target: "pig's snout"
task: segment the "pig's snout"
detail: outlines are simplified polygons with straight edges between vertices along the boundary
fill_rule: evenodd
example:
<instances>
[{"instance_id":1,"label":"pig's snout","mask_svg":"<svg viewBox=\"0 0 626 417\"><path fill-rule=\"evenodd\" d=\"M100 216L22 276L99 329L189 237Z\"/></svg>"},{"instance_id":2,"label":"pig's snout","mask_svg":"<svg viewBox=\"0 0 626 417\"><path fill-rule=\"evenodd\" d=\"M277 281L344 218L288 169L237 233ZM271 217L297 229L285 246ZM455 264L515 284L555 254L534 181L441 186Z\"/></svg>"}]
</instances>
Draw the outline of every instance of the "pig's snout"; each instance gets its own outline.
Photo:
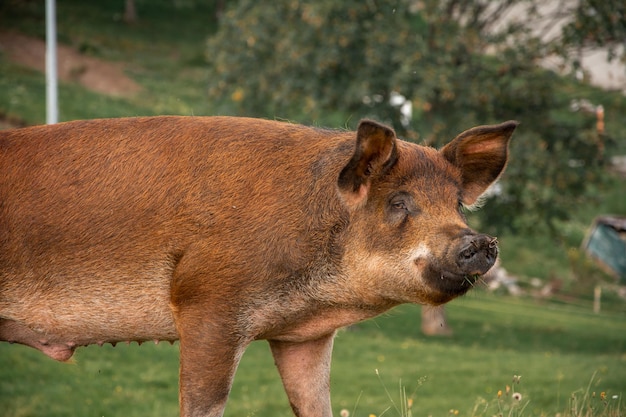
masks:
<instances>
[{"instance_id":1,"label":"pig's snout","mask_svg":"<svg viewBox=\"0 0 626 417\"><path fill-rule=\"evenodd\" d=\"M463 237L460 244L456 262L461 272L468 275L485 274L494 264L498 255L497 238L482 234L478 235L468 235Z\"/></svg>"}]
</instances>

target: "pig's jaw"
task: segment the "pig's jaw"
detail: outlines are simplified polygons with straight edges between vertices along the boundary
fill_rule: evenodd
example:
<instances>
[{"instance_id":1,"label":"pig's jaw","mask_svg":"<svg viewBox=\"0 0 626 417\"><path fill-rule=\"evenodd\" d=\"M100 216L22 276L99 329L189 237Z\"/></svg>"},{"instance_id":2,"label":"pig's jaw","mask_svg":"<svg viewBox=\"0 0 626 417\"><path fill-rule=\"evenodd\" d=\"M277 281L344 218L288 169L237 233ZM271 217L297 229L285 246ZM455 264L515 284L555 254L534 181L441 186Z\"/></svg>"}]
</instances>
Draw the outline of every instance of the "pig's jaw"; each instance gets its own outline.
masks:
<instances>
[{"instance_id":1,"label":"pig's jaw","mask_svg":"<svg viewBox=\"0 0 626 417\"><path fill-rule=\"evenodd\" d=\"M472 288L480 277L478 274L472 275L461 275L445 271L435 269L429 266L422 275L422 278L433 291L431 298L427 301L432 304L441 304L464 294Z\"/></svg>"}]
</instances>

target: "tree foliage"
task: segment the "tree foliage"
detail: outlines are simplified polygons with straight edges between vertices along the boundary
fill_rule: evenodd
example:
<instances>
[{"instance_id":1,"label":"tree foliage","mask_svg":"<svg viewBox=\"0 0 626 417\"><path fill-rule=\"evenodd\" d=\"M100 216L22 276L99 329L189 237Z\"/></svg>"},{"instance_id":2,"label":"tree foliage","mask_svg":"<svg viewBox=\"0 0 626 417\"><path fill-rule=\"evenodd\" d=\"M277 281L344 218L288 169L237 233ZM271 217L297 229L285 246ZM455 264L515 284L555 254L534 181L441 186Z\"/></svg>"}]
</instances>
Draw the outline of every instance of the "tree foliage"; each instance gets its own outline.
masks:
<instances>
[{"instance_id":1,"label":"tree foliage","mask_svg":"<svg viewBox=\"0 0 626 417\"><path fill-rule=\"evenodd\" d=\"M565 46L577 48L598 47L608 48L609 59L619 58L623 60L626 59L626 2L619 0L579 0L570 11L572 18L564 28L563 33L563 42Z\"/></svg>"},{"instance_id":2,"label":"tree foliage","mask_svg":"<svg viewBox=\"0 0 626 417\"><path fill-rule=\"evenodd\" d=\"M224 14L218 33L207 42L211 75L210 96L222 104L222 112L255 116L284 118L306 123L354 127L360 118L371 117L390 124L405 138L439 147L461 131L472 126L515 119L522 123L512 143L512 160L497 197L481 212L483 226L492 226L498 231L504 229L521 230L542 225L552 229L556 219L566 218L571 206L585 196L586 185L597 178L602 159L601 139L595 132L593 115L572 114L569 109L570 98L562 93L563 79L539 67L538 61L557 49L555 42L547 43L534 25L527 25L533 19L545 19L536 0L375 0L313 1L275 0L271 5L251 0L240 0ZM410 118L401 110L412 109Z\"/></svg>"}]
</instances>

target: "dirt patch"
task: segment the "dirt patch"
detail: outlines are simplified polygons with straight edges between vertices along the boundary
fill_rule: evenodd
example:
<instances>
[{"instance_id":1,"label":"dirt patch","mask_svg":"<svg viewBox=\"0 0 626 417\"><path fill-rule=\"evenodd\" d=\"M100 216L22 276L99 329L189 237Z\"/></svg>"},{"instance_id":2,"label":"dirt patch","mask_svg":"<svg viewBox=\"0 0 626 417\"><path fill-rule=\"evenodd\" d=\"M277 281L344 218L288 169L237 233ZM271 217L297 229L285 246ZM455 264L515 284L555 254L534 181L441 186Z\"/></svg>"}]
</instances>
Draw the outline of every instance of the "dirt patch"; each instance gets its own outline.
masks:
<instances>
[{"instance_id":1,"label":"dirt patch","mask_svg":"<svg viewBox=\"0 0 626 417\"><path fill-rule=\"evenodd\" d=\"M58 76L61 81L78 83L90 90L103 94L119 97L128 97L140 91L141 87L124 73L124 65L120 63L114 63L83 55L69 46L57 44ZM7 56L9 60L24 66L43 72L45 71L45 60L46 50L45 41L13 32L0 32L0 51Z\"/></svg>"}]
</instances>

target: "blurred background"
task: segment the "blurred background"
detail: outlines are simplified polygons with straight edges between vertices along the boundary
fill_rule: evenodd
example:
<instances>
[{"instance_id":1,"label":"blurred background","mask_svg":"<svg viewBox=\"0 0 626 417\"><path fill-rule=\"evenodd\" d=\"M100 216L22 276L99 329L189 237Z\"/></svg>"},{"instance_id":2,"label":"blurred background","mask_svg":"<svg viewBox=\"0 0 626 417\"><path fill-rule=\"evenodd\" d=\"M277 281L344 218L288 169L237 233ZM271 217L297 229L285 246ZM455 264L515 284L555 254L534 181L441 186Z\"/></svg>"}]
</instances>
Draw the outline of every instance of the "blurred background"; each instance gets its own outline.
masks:
<instances>
[{"instance_id":1,"label":"blurred background","mask_svg":"<svg viewBox=\"0 0 626 417\"><path fill-rule=\"evenodd\" d=\"M471 294L435 311L408 305L342 332L337 340L333 374L335 414L362 415L529 415L624 416L626 403L626 247L626 3L622 0L322 0L314 1L190 0L56 1L60 120L166 114L253 116L341 129L353 129L364 116L392 125L401 138L437 148L470 127L513 119L521 122L511 144L511 160L505 175L490 191L481 209L467 214L472 227L499 237L502 261ZM12 416L177 414L177 349L169 346L92 347L79 350L74 365L56 364L37 352L3 343L0 347L0 415ZM0 129L45 123L45 4L39 0L0 0ZM291 415L265 344L252 345L237 376L226 415Z\"/></svg>"}]
</instances>

